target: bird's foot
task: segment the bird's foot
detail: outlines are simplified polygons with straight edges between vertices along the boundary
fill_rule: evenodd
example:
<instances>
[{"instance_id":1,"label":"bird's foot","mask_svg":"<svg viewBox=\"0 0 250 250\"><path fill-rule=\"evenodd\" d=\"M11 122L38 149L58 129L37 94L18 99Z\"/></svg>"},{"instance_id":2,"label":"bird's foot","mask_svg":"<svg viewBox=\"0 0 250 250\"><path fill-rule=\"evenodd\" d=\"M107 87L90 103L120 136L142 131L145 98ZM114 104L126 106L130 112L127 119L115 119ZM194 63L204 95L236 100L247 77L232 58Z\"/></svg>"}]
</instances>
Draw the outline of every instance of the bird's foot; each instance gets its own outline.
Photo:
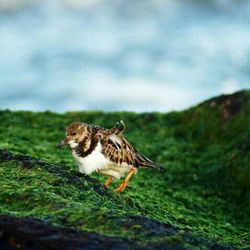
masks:
<instances>
[{"instance_id":1,"label":"bird's foot","mask_svg":"<svg viewBox=\"0 0 250 250\"><path fill-rule=\"evenodd\" d=\"M123 191L124 191L124 190L126 187L128 183L128 181L124 181L118 188L114 189L115 192L119 192L119 193Z\"/></svg>"}]
</instances>

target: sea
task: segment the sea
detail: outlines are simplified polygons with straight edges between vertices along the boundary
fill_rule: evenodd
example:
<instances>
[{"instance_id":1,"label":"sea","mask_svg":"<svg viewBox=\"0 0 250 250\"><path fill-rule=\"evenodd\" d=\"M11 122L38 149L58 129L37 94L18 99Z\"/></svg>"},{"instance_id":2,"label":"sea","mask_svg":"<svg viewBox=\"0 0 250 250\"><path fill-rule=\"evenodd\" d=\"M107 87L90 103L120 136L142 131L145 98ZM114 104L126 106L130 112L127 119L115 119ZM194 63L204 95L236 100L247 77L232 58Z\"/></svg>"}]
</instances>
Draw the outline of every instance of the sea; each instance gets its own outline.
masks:
<instances>
[{"instance_id":1,"label":"sea","mask_svg":"<svg viewBox=\"0 0 250 250\"><path fill-rule=\"evenodd\" d=\"M250 89L250 1L226 0L56 0L0 0L0 109L43 111L48 110L59 112L83 110L123 111L146 112L156 111L165 112L183 110L214 96L233 93L242 89Z\"/></svg>"}]
</instances>

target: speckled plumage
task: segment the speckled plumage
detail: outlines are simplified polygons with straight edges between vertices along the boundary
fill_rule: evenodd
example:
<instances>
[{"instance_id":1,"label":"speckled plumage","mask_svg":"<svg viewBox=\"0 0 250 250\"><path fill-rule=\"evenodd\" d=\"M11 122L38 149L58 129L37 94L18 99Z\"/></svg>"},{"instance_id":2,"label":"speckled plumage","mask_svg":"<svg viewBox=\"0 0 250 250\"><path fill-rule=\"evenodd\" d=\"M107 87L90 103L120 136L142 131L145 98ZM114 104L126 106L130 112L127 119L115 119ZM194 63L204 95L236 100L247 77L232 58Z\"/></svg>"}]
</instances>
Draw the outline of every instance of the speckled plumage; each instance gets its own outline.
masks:
<instances>
[{"instance_id":1,"label":"speckled plumage","mask_svg":"<svg viewBox=\"0 0 250 250\"><path fill-rule=\"evenodd\" d=\"M136 174L138 167L147 167L159 169L162 168L140 153L122 136L125 129L125 124L121 121L112 128L108 129L97 126L77 122L70 124L66 130L66 137L60 145L69 144L74 158L77 162L79 166L79 171L86 174L90 174L94 172L98 172L111 177L111 182L113 177L119 179L131 171Z\"/></svg>"}]
</instances>

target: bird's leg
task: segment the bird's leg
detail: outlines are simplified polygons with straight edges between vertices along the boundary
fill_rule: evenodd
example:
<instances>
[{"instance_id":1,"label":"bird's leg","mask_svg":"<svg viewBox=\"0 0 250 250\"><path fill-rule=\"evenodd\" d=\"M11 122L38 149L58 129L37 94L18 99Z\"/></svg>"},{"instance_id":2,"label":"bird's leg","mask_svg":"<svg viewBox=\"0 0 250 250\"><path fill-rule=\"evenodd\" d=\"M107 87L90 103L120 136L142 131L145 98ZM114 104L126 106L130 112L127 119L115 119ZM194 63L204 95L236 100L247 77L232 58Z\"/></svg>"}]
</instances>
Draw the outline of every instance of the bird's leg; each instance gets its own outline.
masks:
<instances>
[{"instance_id":1,"label":"bird's leg","mask_svg":"<svg viewBox=\"0 0 250 250\"><path fill-rule=\"evenodd\" d=\"M136 169L134 168L132 169L131 169L124 181L119 187L114 190L116 192L122 192L126 187L129 181L132 176L136 171Z\"/></svg>"},{"instance_id":2,"label":"bird's leg","mask_svg":"<svg viewBox=\"0 0 250 250\"><path fill-rule=\"evenodd\" d=\"M104 185L106 187L108 187L111 182L113 181L113 177L110 176L107 180Z\"/></svg>"}]
</instances>

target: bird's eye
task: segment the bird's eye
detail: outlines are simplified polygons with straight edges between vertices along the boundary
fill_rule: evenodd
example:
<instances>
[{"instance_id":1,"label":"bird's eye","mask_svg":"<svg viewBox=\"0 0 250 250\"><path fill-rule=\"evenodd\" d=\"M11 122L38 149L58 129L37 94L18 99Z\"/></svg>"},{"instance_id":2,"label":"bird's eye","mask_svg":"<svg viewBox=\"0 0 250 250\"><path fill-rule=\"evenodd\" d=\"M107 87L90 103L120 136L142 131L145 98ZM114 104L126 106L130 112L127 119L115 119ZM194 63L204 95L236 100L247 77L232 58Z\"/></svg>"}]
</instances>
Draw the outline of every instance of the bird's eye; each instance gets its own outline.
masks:
<instances>
[{"instance_id":1,"label":"bird's eye","mask_svg":"<svg viewBox=\"0 0 250 250\"><path fill-rule=\"evenodd\" d=\"M77 135L75 134L77 133L72 133L73 136Z\"/></svg>"}]
</instances>

